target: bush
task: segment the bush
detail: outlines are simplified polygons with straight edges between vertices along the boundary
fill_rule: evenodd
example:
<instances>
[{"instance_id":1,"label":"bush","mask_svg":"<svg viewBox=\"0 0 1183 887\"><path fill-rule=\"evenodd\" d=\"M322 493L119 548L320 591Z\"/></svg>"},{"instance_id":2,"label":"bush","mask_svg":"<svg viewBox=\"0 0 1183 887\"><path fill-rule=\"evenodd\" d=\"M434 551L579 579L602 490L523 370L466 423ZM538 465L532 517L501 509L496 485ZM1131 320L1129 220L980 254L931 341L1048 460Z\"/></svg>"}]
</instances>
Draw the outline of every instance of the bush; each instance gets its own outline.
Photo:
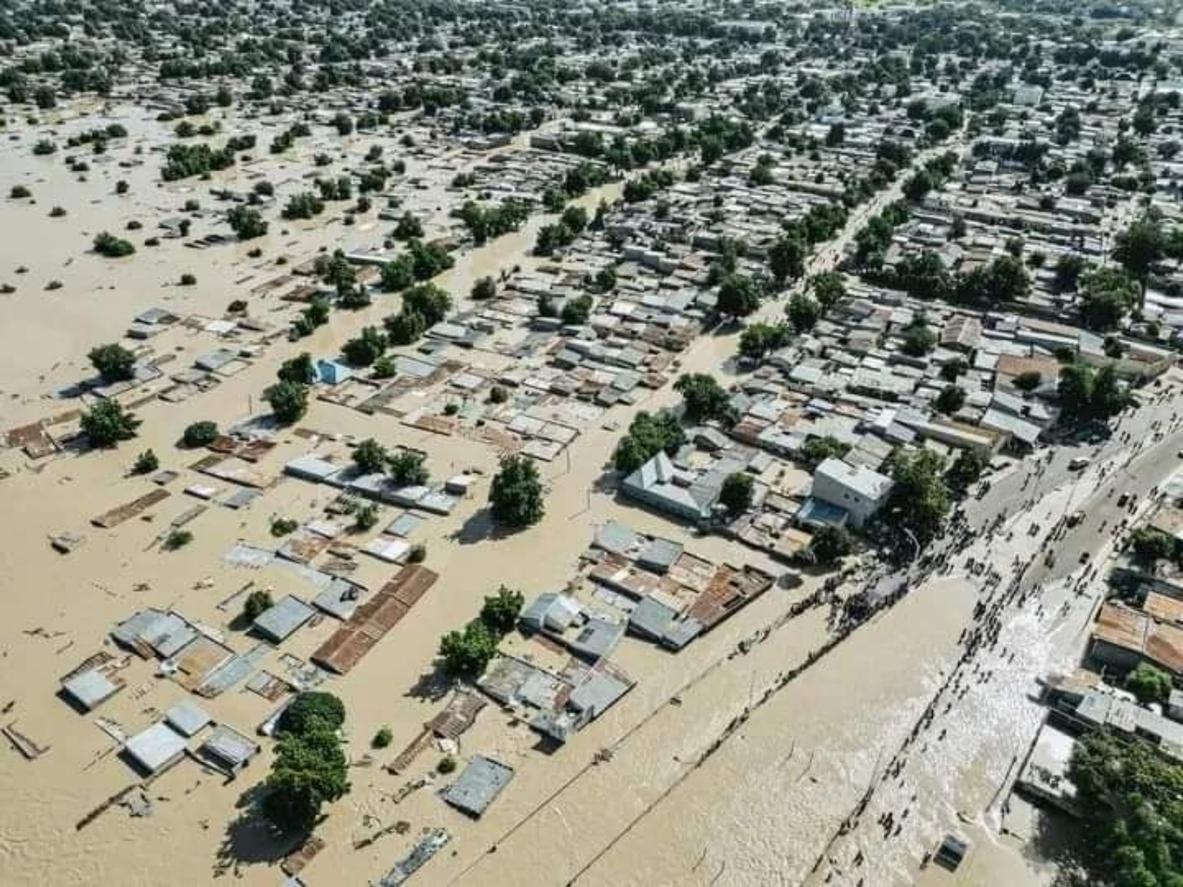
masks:
<instances>
[{"instance_id":1,"label":"bush","mask_svg":"<svg viewBox=\"0 0 1183 887\"><path fill-rule=\"evenodd\" d=\"M211 421L200 421L191 424L184 430L182 438L183 445L188 448L193 448L210 445L219 435L219 430L217 424Z\"/></svg>"},{"instance_id":2,"label":"bush","mask_svg":"<svg viewBox=\"0 0 1183 887\"><path fill-rule=\"evenodd\" d=\"M364 532L373 528L378 522L379 514L377 506L372 503L368 503L356 512L354 528L359 532Z\"/></svg>"},{"instance_id":3,"label":"bush","mask_svg":"<svg viewBox=\"0 0 1183 887\"><path fill-rule=\"evenodd\" d=\"M436 768L438 773L445 775L452 773L457 769L457 763L455 759L449 755L441 759Z\"/></svg>"},{"instance_id":4,"label":"bush","mask_svg":"<svg viewBox=\"0 0 1183 887\"><path fill-rule=\"evenodd\" d=\"M371 369L373 377L377 379L384 379L393 378L397 373L396 365L393 359L388 355L383 355L374 362Z\"/></svg>"},{"instance_id":5,"label":"bush","mask_svg":"<svg viewBox=\"0 0 1183 887\"><path fill-rule=\"evenodd\" d=\"M14 185L10 191L10 198L15 199L23 199L31 197L31 191L27 186L21 185Z\"/></svg>"},{"instance_id":6,"label":"bush","mask_svg":"<svg viewBox=\"0 0 1183 887\"><path fill-rule=\"evenodd\" d=\"M127 240L115 237L108 232L102 232L93 240L93 247L96 253L109 258L118 258L130 255L135 252L134 246Z\"/></svg>"},{"instance_id":7,"label":"bush","mask_svg":"<svg viewBox=\"0 0 1183 887\"><path fill-rule=\"evenodd\" d=\"M471 298L474 300L486 300L494 298L497 290L496 283L491 276L486 276L477 280L474 284L471 291Z\"/></svg>"},{"instance_id":8,"label":"bush","mask_svg":"<svg viewBox=\"0 0 1183 887\"><path fill-rule=\"evenodd\" d=\"M159 467L159 461L157 456L151 448L138 455L132 469L134 474L147 474L156 471Z\"/></svg>"},{"instance_id":9,"label":"bush","mask_svg":"<svg viewBox=\"0 0 1183 887\"><path fill-rule=\"evenodd\" d=\"M389 727L383 725L376 733L371 741L372 748L381 749L388 747L391 743L393 739L393 734Z\"/></svg>"},{"instance_id":10,"label":"bush","mask_svg":"<svg viewBox=\"0 0 1183 887\"><path fill-rule=\"evenodd\" d=\"M189 544L194 538L192 532L184 529L173 529L165 539L164 546L166 550L173 551L181 548Z\"/></svg>"},{"instance_id":11,"label":"bush","mask_svg":"<svg viewBox=\"0 0 1183 887\"><path fill-rule=\"evenodd\" d=\"M275 537L281 537L289 534L295 531L299 527L299 522L294 519L281 517L276 517L271 521L270 528L271 535Z\"/></svg>"},{"instance_id":12,"label":"bush","mask_svg":"<svg viewBox=\"0 0 1183 887\"><path fill-rule=\"evenodd\" d=\"M261 614L273 606L272 596L265 590L257 589L249 594L244 604L242 613L244 621L251 624Z\"/></svg>"},{"instance_id":13,"label":"bush","mask_svg":"<svg viewBox=\"0 0 1183 887\"><path fill-rule=\"evenodd\" d=\"M407 559L409 563L415 564L424 562L427 554L426 547L421 543L417 543L411 547Z\"/></svg>"}]
</instances>

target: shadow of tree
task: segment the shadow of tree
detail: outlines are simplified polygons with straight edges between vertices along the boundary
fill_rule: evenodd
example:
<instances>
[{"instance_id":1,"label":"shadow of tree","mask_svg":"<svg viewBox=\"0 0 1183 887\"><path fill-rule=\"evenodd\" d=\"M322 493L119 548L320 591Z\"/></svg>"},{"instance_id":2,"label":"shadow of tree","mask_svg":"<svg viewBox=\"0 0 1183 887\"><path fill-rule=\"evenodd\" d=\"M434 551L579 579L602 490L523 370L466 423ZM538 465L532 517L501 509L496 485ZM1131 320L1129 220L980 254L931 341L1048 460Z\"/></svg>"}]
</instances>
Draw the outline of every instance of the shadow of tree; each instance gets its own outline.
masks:
<instances>
[{"instance_id":1,"label":"shadow of tree","mask_svg":"<svg viewBox=\"0 0 1183 887\"><path fill-rule=\"evenodd\" d=\"M450 691L452 687L452 681L445 674L437 661L432 668L422 673L411 686L404 695L424 702L437 702L443 699Z\"/></svg>"},{"instance_id":2,"label":"shadow of tree","mask_svg":"<svg viewBox=\"0 0 1183 887\"><path fill-rule=\"evenodd\" d=\"M236 874L242 865L275 865L296 848L306 839L307 835L281 831L266 818L262 810L262 799L266 791L261 784L256 784L244 792L236 802L237 816L228 823L223 841L216 854L213 876L218 877L231 873Z\"/></svg>"},{"instance_id":3,"label":"shadow of tree","mask_svg":"<svg viewBox=\"0 0 1183 887\"><path fill-rule=\"evenodd\" d=\"M1038 862L1050 862L1056 865L1058 872L1054 883L1060 887L1078 887L1095 882L1090 879L1084 863L1089 847L1083 830L1078 823L1060 811L1041 806L1036 814L1036 831L1031 841L1023 847L1023 855Z\"/></svg>"},{"instance_id":4,"label":"shadow of tree","mask_svg":"<svg viewBox=\"0 0 1183 887\"><path fill-rule=\"evenodd\" d=\"M479 510L469 517L457 530L450 534L449 539L462 545L471 545L486 541L493 541L508 537L516 531L498 524L493 520L491 508L486 507Z\"/></svg>"}]
</instances>

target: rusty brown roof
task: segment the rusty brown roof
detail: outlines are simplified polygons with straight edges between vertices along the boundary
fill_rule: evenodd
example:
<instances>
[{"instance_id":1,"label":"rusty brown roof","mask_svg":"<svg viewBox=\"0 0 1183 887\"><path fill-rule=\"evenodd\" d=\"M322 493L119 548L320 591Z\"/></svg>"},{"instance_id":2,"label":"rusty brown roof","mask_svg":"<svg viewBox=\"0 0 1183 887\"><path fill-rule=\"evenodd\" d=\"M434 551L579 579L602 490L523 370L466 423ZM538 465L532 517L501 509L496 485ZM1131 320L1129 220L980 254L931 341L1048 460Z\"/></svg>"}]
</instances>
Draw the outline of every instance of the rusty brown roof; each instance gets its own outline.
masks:
<instances>
[{"instance_id":1,"label":"rusty brown roof","mask_svg":"<svg viewBox=\"0 0 1183 887\"><path fill-rule=\"evenodd\" d=\"M1100 610L1093 632L1095 638L1123 648L1139 652L1143 651L1144 639L1149 621L1145 614L1125 606L1106 603Z\"/></svg>"},{"instance_id":2,"label":"rusty brown roof","mask_svg":"<svg viewBox=\"0 0 1183 887\"><path fill-rule=\"evenodd\" d=\"M379 590L357 607L353 615L324 642L311 657L314 662L339 674L345 674L398 622L438 579L438 574L420 565L410 565L405 567Z\"/></svg>"}]
</instances>

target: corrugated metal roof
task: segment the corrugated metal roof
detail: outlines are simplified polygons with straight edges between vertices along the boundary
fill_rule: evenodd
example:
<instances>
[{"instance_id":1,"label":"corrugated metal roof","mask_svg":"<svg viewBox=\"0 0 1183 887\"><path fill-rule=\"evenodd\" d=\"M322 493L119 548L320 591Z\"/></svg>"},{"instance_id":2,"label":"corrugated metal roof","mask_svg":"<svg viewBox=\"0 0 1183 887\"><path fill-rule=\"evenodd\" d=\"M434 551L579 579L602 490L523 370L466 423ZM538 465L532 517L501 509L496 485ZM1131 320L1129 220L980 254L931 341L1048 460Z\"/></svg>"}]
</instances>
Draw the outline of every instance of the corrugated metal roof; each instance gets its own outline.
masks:
<instances>
[{"instance_id":1,"label":"corrugated metal roof","mask_svg":"<svg viewBox=\"0 0 1183 887\"><path fill-rule=\"evenodd\" d=\"M455 782L441 790L440 795L449 804L475 817L479 817L488 808L498 795L512 779L514 774L514 769L498 761L478 754L467 766Z\"/></svg>"}]
</instances>

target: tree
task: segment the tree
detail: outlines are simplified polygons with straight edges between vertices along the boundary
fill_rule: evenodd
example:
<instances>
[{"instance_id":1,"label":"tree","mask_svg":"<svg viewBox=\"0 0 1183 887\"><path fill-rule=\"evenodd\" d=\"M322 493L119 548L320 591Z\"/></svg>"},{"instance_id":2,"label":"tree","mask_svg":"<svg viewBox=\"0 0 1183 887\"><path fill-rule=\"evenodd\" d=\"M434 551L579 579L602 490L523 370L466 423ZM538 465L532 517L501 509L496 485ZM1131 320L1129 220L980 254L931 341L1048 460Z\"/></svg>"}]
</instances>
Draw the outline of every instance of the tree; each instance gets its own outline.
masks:
<instances>
[{"instance_id":1,"label":"tree","mask_svg":"<svg viewBox=\"0 0 1183 887\"><path fill-rule=\"evenodd\" d=\"M212 421L205 420L192 423L186 427L182 436L182 442L185 447L193 448L210 445L218 436L219 430L217 424Z\"/></svg>"},{"instance_id":2,"label":"tree","mask_svg":"<svg viewBox=\"0 0 1183 887\"><path fill-rule=\"evenodd\" d=\"M496 652L499 639L481 620L477 619L467 624L463 631L453 631L444 635L440 642L439 654L443 661L444 670L449 676L456 677L463 676L475 678L481 675Z\"/></svg>"},{"instance_id":3,"label":"tree","mask_svg":"<svg viewBox=\"0 0 1183 887\"><path fill-rule=\"evenodd\" d=\"M80 422L82 430L92 447L101 448L112 448L122 441L136 437L136 430L141 423L133 414L126 412L121 404L113 400L105 399L98 402L91 408L82 413Z\"/></svg>"},{"instance_id":4,"label":"tree","mask_svg":"<svg viewBox=\"0 0 1183 887\"><path fill-rule=\"evenodd\" d=\"M950 415L960 410L964 405L966 398L966 391L957 385L948 385L938 395L935 401L935 407L939 412Z\"/></svg>"},{"instance_id":5,"label":"tree","mask_svg":"<svg viewBox=\"0 0 1183 887\"><path fill-rule=\"evenodd\" d=\"M1087 263L1083 257L1074 253L1065 253L1060 256L1054 270L1054 285L1059 292L1070 292L1076 290L1079 278L1087 267Z\"/></svg>"},{"instance_id":6,"label":"tree","mask_svg":"<svg viewBox=\"0 0 1183 887\"><path fill-rule=\"evenodd\" d=\"M268 230L268 224L262 217L258 210L246 206L238 205L230 210L227 215L227 221L239 240L248 240L264 236Z\"/></svg>"},{"instance_id":7,"label":"tree","mask_svg":"<svg viewBox=\"0 0 1183 887\"><path fill-rule=\"evenodd\" d=\"M1039 388L1043 380L1042 374L1037 371L1024 371L1013 378L1013 385L1020 390L1026 392L1032 392Z\"/></svg>"},{"instance_id":8,"label":"tree","mask_svg":"<svg viewBox=\"0 0 1183 887\"><path fill-rule=\"evenodd\" d=\"M450 295L444 290L435 284L427 283L412 287L403 293L403 310L421 315L428 327L432 326L444 320L453 305Z\"/></svg>"},{"instance_id":9,"label":"tree","mask_svg":"<svg viewBox=\"0 0 1183 887\"><path fill-rule=\"evenodd\" d=\"M810 330L816 324L822 313L822 308L818 301L809 296L802 294L795 294L790 300L786 310L790 322L795 330L800 332Z\"/></svg>"},{"instance_id":10,"label":"tree","mask_svg":"<svg viewBox=\"0 0 1183 887\"><path fill-rule=\"evenodd\" d=\"M829 525L825 525L818 529L813 535L808 548L809 555L816 564L826 566L833 564L854 551L854 541L850 534L844 527Z\"/></svg>"},{"instance_id":11,"label":"tree","mask_svg":"<svg viewBox=\"0 0 1183 887\"><path fill-rule=\"evenodd\" d=\"M1062 367L1058 390L1062 420L1068 422L1105 421L1123 410L1128 404L1129 396L1121 387L1114 367L1109 365L1095 371L1085 364L1071 363Z\"/></svg>"},{"instance_id":12,"label":"tree","mask_svg":"<svg viewBox=\"0 0 1183 887\"><path fill-rule=\"evenodd\" d=\"M347 362L354 366L362 367L371 365L383 354L387 346L387 337L374 326L367 326L362 328L360 335L346 342L342 348L342 352Z\"/></svg>"},{"instance_id":13,"label":"tree","mask_svg":"<svg viewBox=\"0 0 1183 887\"><path fill-rule=\"evenodd\" d=\"M318 727L335 732L343 726L346 718L344 703L332 693L321 691L306 691L298 694L283 712L277 722L276 727L278 733L282 734L286 733L305 734Z\"/></svg>"},{"instance_id":14,"label":"tree","mask_svg":"<svg viewBox=\"0 0 1183 887\"><path fill-rule=\"evenodd\" d=\"M721 315L732 317L745 317L756 311L759 307L761 295L759 287L751 277L736 272L726 276L720 284L717 297L716 308Z\"/></svg>"},{"instance_id":15,"label":"tree","mask_svg":"<svg viewBox=\"0 0 1183 887\"><path fill-rule=\"evenodd\" d=\"M1183 793L1183 768L1145 743L1121 738L1105 730L1087 733L1076 745L1067 775L1076 790L1076 806L1082 817L1084 839L1081 843L1090 883L1140 887L1175 884L1183 875L1183 854L1179 835L1183 833L1183 813L1178 800Z\"/></svg>"},{"instance_id":16,"label":"tree","mask_svg":"<svg viewBox=\"0 0 1183 887\"><path fill-rule=\"evenodd\" d=\"M944 458L932 451L920 451L914 454L897 456L893 459L892 476L894 483L887 507L892 517L891 526L911 532L922 546L934 538L940 529L940 525L952 504L950 491L943 478Z\"/></svg>"},{"instance_id":17,"label":"tree","mask_svg":"<svg viewBox=\"0 0 1183 887\"><path fill-rule=\"evenodd\" d=\"M979 480L982 474L989 463L986 455L975 449L962 449L953 464L946 473L946 480L951 489L958 493L963 492Z\"/></svg>"},{"instance_id":18,"label":"tree","mask_svg":"<svg viewBox=\"0 0 1183 887\"><path fill-rule=\"evenodd\" d=\"M408 210L399 219L393 232L393 237L398 240L409 240L415 238L421 238L424 234L422 225L418 218Z\"/></svg>"},{"instance_id":19,"label":"tree","mask_svg":"<svg viewBox=\"0 0 1183 887\"><path fill-rule=\"evenodd\" d=\"M576 234L581 233L587 226L589 219L586 209L581 206L573 205L564 209L560 218L560 223L568 229Z\"/></svg>"},{"instance_id":20,"label":"tree","mask_svg":"<svg viewBox=\"0 0 1183 887\"><path fill-rule=\"evenodd\" d=\"M499 470L492 480L489 497L493 517L497 522L512 527L526 527L537 523L544 515L543 489L536 463L528 457L515 454L502 458Z\"/></svg>"},{"instance_id":21,"label":"tree","mask_svg":"<svg viewBox=\"0 0 1183 887\"><path fill-rule=\"evenodd\" d=\"M99 373L105 383L112 383L132 379L134 375L135 355L130 351L117 343L111 343L93 348L88 355L90 362Z\"/></svg>"},{"instance_id":22,"label":"tree","mask_svg":"<svg viewBox=\"0 0 1183 887\"><path fill-rule=\"evenodd\" d=\"M278 380L305 385L311 384L316 379L316 371L309 352L303 352L297 356L284 361L277 372Z\"/></svg>"},{"instance_id":23,"label":"tree","mask_svg":"<svg viewBox=\"0 0 1183 887\"><path fill-rule=\"evenodd\" d=\"M425 484L429 478L429 473L424 463L426 458L422 453L406 449L401 449L389 457L389 469L392 482L398 487L417 486Z\"/></svg>"},{"instance_id":24,"label":"tree","mask_svg":"<svg viewBox=\"0 0 1183 887\"><path fill-rule=\"evenodd\" d=\"M413 264L409 256L401 256L396 259L381 266L381 285L384 292L398 292L406 289L414 284L415 278Z\"/></svg>"},{"instance_id":25,"label":"tree","mask_svg":"<svg viewBox=\"0 0 1183 887\"><path fill-rule=\"evenodd\" d=\"M920 202L937 184L930 173L924 169L920 169L904 183L903 191L908 200L914 202Z\"/></svg>"},{"instance_id":26,"label":"tree","mask_svg":"<svg viewBox=\"0 0 1183 887\"><path fill-rule=\"evenodd\" d=\"M681 375L674 385L674 390L682 395L685 417L689 422L698 423L712 419L726 421L733 419L729 395L711 375L694 373Z\"/></svg>"},{"instance_id":27,"label":"tree","mask_svg":"<svg viewBox=\"0 0 1183 887\"><path fill-rule=\"evenodd\" d=\"M485 276L477 280L473 285L470 296L474 300L487 300L495 297L497 290L496 283L491 276Z\"/></svg>"},{"instance_id":28,"label":"tree","mask_svg":"<svg viewBox=\"0 0 1183 887\"><path fill-rule=\"evenodd\" d=\"M1142 291L1136 279L1123 269L1109 266L1099 268L1080 277L1080 309L1086 325L1095 330L1112 330L1119 326L1126 313L1138 304Z\"/></svg>"},{"instance_id":29,"label":"tree","mask_svg":"<svg viewBox=\"0 0 1183 887\"><path fill-rule=\"evenodd\" d=\"M842 274L833 270L816 274L811 280L812 287L814 296L824 309L828 309L846 297L846 290Z\"/></svg>"},{"instance_id":30,"label":"tree","mask_svg":"<svg viewBox=\"0 0 1183 887\"><path fill-rule=\"evenodd\" d=\"M384 471L389 460L389 454L385 447L372 438L367 438L359 443L354 449L352 455L353 461L358 470L364 474L371 474Z\"/></svg>"},{"instance_id":31,"label":"tree","mask_svg":"<svg viewBox=\"0 0 1183 887\"><path fill-rule=\"evenodd\" d=\"M582 325L586 323L593 307L593 298L585 293L568 299L564 304L560 313L560 318L565 325Z\"/></svg>"},{"instance_id":32,"label":"tree","mask_svg":"<svg viewBox=\"0 0 1183 887\"><path fill-rule=\"evenodd\" d=\"M805 260L808 254L808 247L800 237L786 235L779 238L770 248L768 253L770 270L774 280L779 284L783 284L788 278L797 278L803 275L805 270Z\"/></svg>"},{"instance_id":33,"label":"tree","mask_svg":"<svg viewBox=\"0 0 1183 887\"><path fill-rule=\"evenodd\" d=\"M937 341L936 335L922 318L918 318L904 330L902 336L902 349L904 353L914 357L921 357L929 353L935 348Z\"/></svg>"},{"instance_id":34,"label":"tree","mask_svg":"<svg viewBox=\"0 0 1183 887\"><path fill-rule=\"evenodd\" d=\"M243 622L252 623L258 616L273 606L273 601L269 592L262 589L256 589L249 594L244 603L242 613Z\"/></svg>"},{"instance_id":35,"label":"tree","mask_svg":"<svg viewBox=\"0 0 1183 887\"><path fill-rule=\"evenodd\" d=\"M525 598L521 592L501 584L496 596L485 596L480 615L480 620L492 631L499 635L503 636L512 630L516 624L518 616L524 604Z\"/></svg>"},{"instance_id":36,"label":"tree","mask_svg":"<svg viewBox=\"0 0 1183 887\"><path fill-rule=\"evenodd\" d=\"M308 393L307 386L289 381L281 381L264 390L264 399L269 403L277 421L281 424L287 425L295 422L302 418L307 411L308 401Z\"/></svg>"},{"instance_id":37,"label":"tree","mask_svg":"<svg viewBox=\"0 0 1183 887\"><path fill-rule=\"evenodd\" d=\"M753 478L744 471L727 475L722 485L719 500L732 518L738 517L750 507L753 497Z\"/></svg>"},{"instance_id":38,"label":"tree","mask_svg":"<svg viewBox=\"0 0 1183 887\"><path fill-rule=\"evenodd\" d=\"M740 337L738 348L740 354L752 360L760 360L769 352L782 347L788 342L788 327L782 324L750 323L744 330Z\"/></svg>"},{"instance_id":39,"label":"tree","mask_svg":"<svg viewBox=\"0 0 1183 887\"><path fill-rule=\"evenodd\" d=\"M686 442L686 436L676 416L671 412L663 410L656 413L641 411L635 416L625 437L619 442L614 454L614 467L626 475L632 473L662 451L672 456Z\"/></svg>"},{"instance_id":40,"label":"tree","mask_svg":"<svg viewBox=\"0 0 1183 887\"><path fill-rule=\"evenodd\" d=\"M1153 703L1166 704L1173 686L1170 675L1148 663L1142 662L1127 677L1125 681L1125 687L1136 696L1139 702L1143 704Z\"/></svg>"},{"instance_id":41,"label":"tree","mask_svg":"<svg viewBox=\"0 0 1183 887\"><path fill-rule=\"evenodd\" d=\"M845 443L830 435L823 436L812 436L808 438L801 448L799 455L802 462L811 469L815 468L827 459L844 457L851 448L849 444Z\"/></svg>"},{"instance_id":42,"label":"tree","mask_svg":"<svg viewBox=\"0 0 1183 887\"><path fill-rule=\"evenodd\" d=\"M1164 254L1164 235L1160 224L1156 220L1144 215L1116 236L1113 257L1137 278L1144 279L1154 264L1161 260Z\"/></svg>"},{"instance_id":43,"label":"tree","mask_svg":"<svg viewBox=\"0 0 1183 887\"><path fill-rule=\"evenodd\" d=\"M989 265L978 267L959 277L957 285L957 297L964 301L988 305L1019 300L1030 292L1031 280L1021 261L1009 254L994 259Z\"/></svg>"},{"instance_id":44,"label":"tree","mask_svg":"<svg viewBox=\"0 0 1183 887\"><path fill-rule=\"evenodd\" d=\"M335 733L318 724L305 732L289 732L281 736L276 746L272 769L264 783L263 811L273 823L283 829L303 833L311 831L320 815L322 806L345 796L350 788L347 776L347 763L343 749Z\"/></svg>"},{"instance_id":45,"label":"tree","mask_svg":"<svg viewBox=\"0 0 1183 887\"><path fill-rule=\"evenodd\" d=\"M1141 527L1131 534L1131 546L1134 559L1146 569L1153 570L1159 560L1171 559L1177 555L1177 547L1173 538L1159 530L1148 527Z\"/></svg>"}]
</instances>

